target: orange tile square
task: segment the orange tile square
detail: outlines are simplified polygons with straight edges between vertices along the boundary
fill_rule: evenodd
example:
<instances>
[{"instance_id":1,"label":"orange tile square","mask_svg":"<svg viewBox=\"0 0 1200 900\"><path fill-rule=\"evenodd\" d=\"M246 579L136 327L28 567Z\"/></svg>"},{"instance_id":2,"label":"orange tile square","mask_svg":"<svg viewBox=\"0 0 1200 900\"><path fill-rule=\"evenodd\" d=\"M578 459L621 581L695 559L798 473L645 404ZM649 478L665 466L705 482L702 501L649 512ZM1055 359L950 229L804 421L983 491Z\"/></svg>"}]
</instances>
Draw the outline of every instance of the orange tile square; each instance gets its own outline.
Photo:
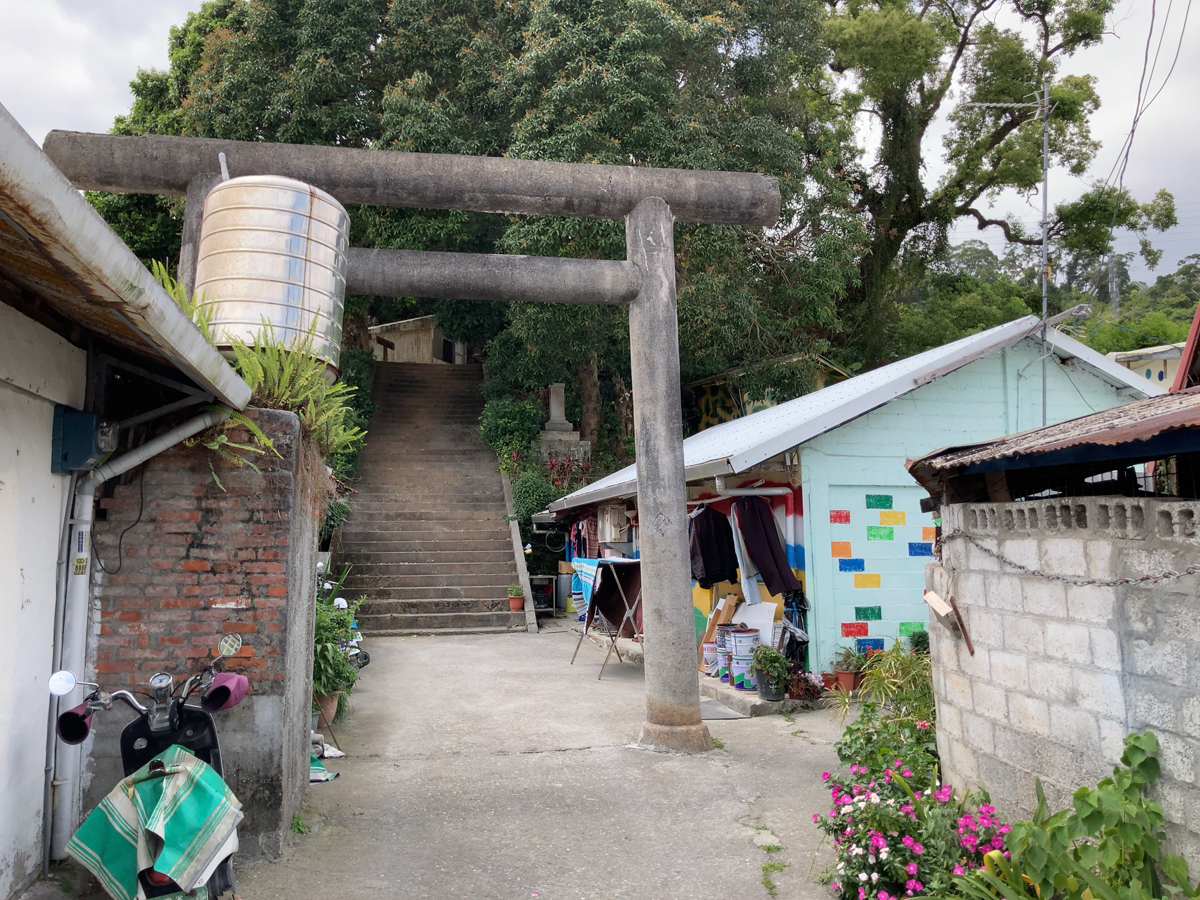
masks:
<instances>
[{"instance_id":1,"label":"orange tile square","mask_svg":"<svg viewBox=\"0 0 1200 900\"><path fill-rule=\"evenodd\" d=\"M899 510L881 510L879 514L880 518L880 525L885 526L902 526L906 524L906 512Z\"/></svg>"},{"instance_id":2,"label":"orange tile square","mask_svg":"<svg viewBox=\"0 0 1200 900\"><path fill-rule=\"evenodd\" d=\"M851 547L851 542L847 541L836 541L831 543L831 556L835 558L849 558L852 556Z\"/></svg>"},{"instance_id":3,"label":"orange tile square","mask_svg":"<svg viewBox=\"0 0 1200 900\"><path fill-rule=\"evenodd\" d=\"M936 527L930 527L922 527L922 540L926 542L932 542L936 540Z\"/></svg>"},{"instance_id":4,"label":"orange tile square","mask_svg":"<svg viewBox=\"0 0 1200 900\"><path fill-rule=\"evenodd\" d=\"M881 588L881 575L872 573L858 573L853 576L853 583L855 588Z\"/></svg>"}]
</instances>

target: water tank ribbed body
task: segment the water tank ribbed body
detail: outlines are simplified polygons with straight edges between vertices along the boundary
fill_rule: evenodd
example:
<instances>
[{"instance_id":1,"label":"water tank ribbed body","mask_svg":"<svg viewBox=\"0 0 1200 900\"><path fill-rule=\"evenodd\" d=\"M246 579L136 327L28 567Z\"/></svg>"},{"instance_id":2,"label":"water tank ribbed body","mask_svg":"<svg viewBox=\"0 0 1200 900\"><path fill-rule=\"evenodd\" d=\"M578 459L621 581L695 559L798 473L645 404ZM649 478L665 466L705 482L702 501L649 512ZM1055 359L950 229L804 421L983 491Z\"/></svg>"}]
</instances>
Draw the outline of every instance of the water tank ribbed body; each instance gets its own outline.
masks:
<instances>
[{"instance_id":1,"label":"water tank ribbed body","mask_svg":"<svg viewBox=\"0 0 1200 900\"><path fill-rule=\"evenodd\" d=\"M213 335L221 349L229 349L233 336L251 344L264 319L272 325L275 336L291 347L303 340L316 319L313 352L336 372L339 366L350 223L344 207L328 193L298 180L276 176L244 176L221 182L212 189L205 200L194 292L209 312Z\"/></svg>"}]
</instances>

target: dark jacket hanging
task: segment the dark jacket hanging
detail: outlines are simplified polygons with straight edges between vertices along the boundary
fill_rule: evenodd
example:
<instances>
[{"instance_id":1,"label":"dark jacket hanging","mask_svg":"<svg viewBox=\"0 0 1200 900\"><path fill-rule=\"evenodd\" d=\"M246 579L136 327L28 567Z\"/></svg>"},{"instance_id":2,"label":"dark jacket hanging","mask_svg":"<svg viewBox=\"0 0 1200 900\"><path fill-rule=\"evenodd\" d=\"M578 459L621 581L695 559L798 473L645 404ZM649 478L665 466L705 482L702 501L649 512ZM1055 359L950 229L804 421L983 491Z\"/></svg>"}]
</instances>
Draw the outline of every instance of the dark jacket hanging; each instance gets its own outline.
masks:
<instances>
[{"instance_id":1,"label":"dark jacket hanging","mask_svg":"<svg viewBox=\"0 0 1200 900\"><path fill-rule=\"evenodd\" d=\"M701 588L707 589L720 582L737 582L737 562L732 533L727 517L705 506L691 520L689 541L692 575Z\"/></svg>"},{"instance_id":2,"label":"dark jacket hanging","mask_svg":"<svg viewBox=\"0 0 1200 900\"><path fill-rule=\"evenodd\" d=\"M749 554L771 595L776 596L784 591L799 590L803 587L793 573L787 562L786 550L781 545L774 517L769 503L764 497L746 496L737 498L734 504L739 529Z\"/></svg>"}]
</instances>

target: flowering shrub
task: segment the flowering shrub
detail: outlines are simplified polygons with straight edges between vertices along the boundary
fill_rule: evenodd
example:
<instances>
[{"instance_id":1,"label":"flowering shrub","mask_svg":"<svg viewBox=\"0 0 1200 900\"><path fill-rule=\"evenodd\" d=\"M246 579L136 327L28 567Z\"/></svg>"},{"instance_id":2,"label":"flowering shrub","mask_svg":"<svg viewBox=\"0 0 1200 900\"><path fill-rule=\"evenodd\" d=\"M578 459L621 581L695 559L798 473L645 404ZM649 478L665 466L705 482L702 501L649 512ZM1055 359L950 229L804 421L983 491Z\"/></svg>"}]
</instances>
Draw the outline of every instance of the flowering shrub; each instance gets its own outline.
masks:
<instances>
[{"instance_id":1,"label":"flowering shrub","mask_svg":"<svg viewBox=\"0 0 1200 900\"><path fill-rule=\"evenodd\" d=\"M845 728L842 738L835 746L842 764L855 763L851 773L857 773L861 780L883 779L888 768L906 769L914 774L908 777L910 787L918 793L928 787L938 759L937 755L935 730L929 721L921 719L881 718L877 704L864 701L858 717Z\"/></svg>"},{"instance_id":2,"label":"flowering shrub","mask_svg":"<svg viewBox=\"0 0 1200 900\"><path fill-rule=\"evenodd\" d=\"M898 757L876 774L871 766L854 763L849 766L849 778L841 779L826 773L822 776L829 784L832 807L826 816L814 814L814 822L832 839L836 853L836 869L831 883L837 900L881 900L952 893L954 877L980 868L988 851L1002 850L1009 827L996 818L994 809L985 802L973 813L969 811L970 794L956 800L952 787L939 785L931 775L921 778ZM914 791L911 784L922 781L929 785L924 790Z\"/></svg>"}]
</instances>

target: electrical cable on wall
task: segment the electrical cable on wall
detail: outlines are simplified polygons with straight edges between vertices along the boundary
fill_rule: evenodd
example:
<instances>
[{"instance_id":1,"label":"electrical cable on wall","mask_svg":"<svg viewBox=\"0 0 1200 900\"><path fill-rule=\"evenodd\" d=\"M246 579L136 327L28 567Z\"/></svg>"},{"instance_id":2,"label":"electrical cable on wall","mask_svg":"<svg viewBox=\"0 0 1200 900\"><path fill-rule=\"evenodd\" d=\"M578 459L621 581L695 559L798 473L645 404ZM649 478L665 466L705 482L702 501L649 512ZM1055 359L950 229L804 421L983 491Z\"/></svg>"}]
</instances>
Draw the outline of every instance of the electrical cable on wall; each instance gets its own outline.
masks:
<instances>
[{"instance_id":1,"label":"electrical cable on wall","mask_svg":"<svg viewBox=\"0 0 1200 900\"><path fill-rule=\"evenodd\" d=\"M134 522L123 530L119 535L117 551L118 562L115 570L109 570L104 564L96 547L94 528L91 533L92 551L94 557L101 570L110 575L118 574L123 566L122 544L124 536L141 521L144 509L144 483L145 466L140 467L139 478L139 507L137 516Z\"/></svg>"}]
</instances>

